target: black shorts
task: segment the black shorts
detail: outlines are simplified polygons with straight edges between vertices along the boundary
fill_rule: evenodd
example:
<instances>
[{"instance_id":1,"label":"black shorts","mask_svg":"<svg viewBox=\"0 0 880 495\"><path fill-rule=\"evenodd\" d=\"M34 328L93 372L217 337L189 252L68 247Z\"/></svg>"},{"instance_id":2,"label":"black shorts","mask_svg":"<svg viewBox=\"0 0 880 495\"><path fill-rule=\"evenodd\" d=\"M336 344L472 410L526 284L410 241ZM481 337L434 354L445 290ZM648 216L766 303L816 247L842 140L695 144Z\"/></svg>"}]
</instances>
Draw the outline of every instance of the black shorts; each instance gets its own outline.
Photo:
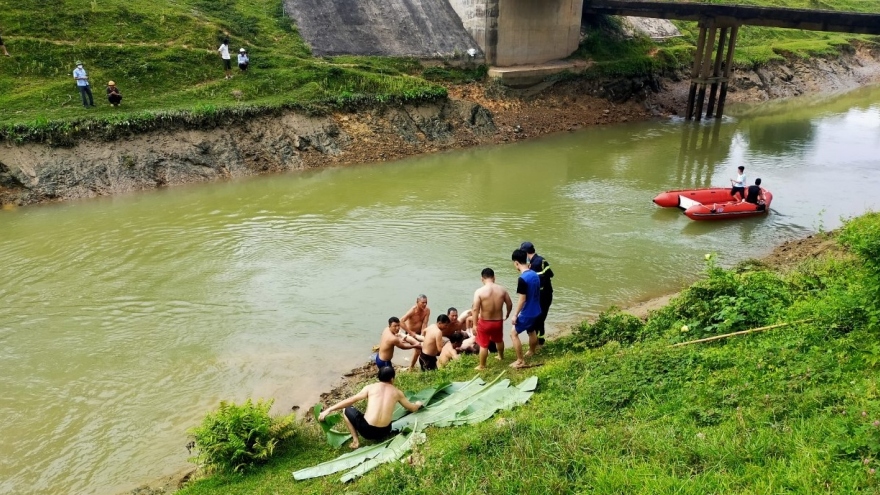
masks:
<instances>
[{"instance_id":1,"label":"black shorts","mask_svg":"<svg viewBox=\"0 0 880 495\"><path fill-rule=\"evenodd\" d=\"M231 59L223 59L224 68L227 70L230 70L231 68Z\"/></svg>"},{"instance_id":2,"label":"black shorts","mask_svg":"<svg viewBox=\"0 0 880 495\"><path fill-rule=\"evenodd\" d=\"M363 438L376 441L383 440L389 436L391 432L391 424L383 427L376 427L369 424L365 419L363 414L356 408L350 406L344 409L345 417L349 420L356 430Z\"/></svg>"},{"instance_id":3,"label":"black shorts","mask_svg":"<svg viewBox=\"0 0 880 495\"><path fill-rule=\"evenodd\" d=\"M438 369L437 361L438 357L429 355L422 353L419 357L419 363L423 371L434 370Z\"/></svg>"},{"instance_id":4,"label":"black shorts","mask_svg":"<svg viewBox=\"0 0 880 495\"><path fill-rule=\"evenodd\" d=\"M241 71L246 71L248 67L248 64L246 63L245 63L238 64L238 65Z\"/></svg>"},{"instance_id":5,"label":"black shorts","mask_svg":"<svg viewBox=\"0 0 880 495\"><path fill-rule=\"evenodd\" d=\"M731 188L731 190L730 195L733 196L738 192L741 196L743 199L745 196L745 188L743 187L737 187L735 186Z\"/></svg>"}]
</instances>

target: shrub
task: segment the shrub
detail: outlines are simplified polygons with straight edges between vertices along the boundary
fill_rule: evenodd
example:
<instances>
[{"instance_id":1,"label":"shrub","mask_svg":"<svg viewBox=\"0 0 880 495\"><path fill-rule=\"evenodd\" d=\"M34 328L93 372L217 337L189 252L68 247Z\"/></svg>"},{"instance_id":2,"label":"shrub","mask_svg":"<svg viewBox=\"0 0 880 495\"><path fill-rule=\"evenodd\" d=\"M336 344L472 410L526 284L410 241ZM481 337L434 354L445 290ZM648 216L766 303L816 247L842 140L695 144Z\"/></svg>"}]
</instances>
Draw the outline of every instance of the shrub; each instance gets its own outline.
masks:
<instances>
[{"instance_id":1,"label":"shrub","mask_svg":"<svg viewBox=\"0 0 880 495\"><path fill-rule=\"evenodd\" d=\"M871 323L875 325L880 324L880 213L872 212L856 218L848 220L843 227L839 237L840 242L856 254L862 261L867 270L861 278L863 304L868 312Z\"/></svg>"},{"instance_id":2,"label":"shrub","mask_svg":"<svg viewBox=\"0 0 880 495\"><path fill-rule=\"evenodd\" d=\"M219 409L207 415L200 426L188 430L198 451L197 459L210 471L214 470L224 472L243 472L269 459L273 454L277 445L282 441L293 436L295 432L294 414L276 418L268 415L274 400L253 402L249 399L240 405L230 402L221 401Z\"/></svg>"},{"instance_id":3,"label":"shrub","mask_svg":"<svg viewBox=\"0 0 880 495\"><path fill-rule=\"evenodd\" d=\"M616 341L622 344L631 344L641 339L643 327L642 321L635 316L621 312L617 307L612 307L606 312L602 312L594 323L582 322L574 331L576 343L588 348L598 348L611 341Z\"/></svg>"}]
</instances>

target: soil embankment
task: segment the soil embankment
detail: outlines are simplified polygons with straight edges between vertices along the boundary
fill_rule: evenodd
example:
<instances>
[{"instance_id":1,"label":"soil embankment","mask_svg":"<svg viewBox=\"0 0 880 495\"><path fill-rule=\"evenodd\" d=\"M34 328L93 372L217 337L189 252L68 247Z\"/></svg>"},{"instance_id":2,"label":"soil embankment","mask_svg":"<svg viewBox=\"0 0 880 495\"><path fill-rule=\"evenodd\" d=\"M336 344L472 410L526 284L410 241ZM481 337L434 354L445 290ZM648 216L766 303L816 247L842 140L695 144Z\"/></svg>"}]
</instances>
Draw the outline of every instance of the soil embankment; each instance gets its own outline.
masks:
<instances>
[{"instance_id":1,"label":"soil embankment","mask_svg":"<svg viewBox=\"0 0 880 495\"><path fill-rule=\"evenodd\" d=\"M310 168L391 160L412 155L485 144L499 144L561 131L675 115L684 110L689 82L683 75L608 80L578 80L542 84L527 90L506 89L493 83L451 86L448 99L416 105L379 105L354 112L315 117L290 111L208 129L175 129L130 135L111 142L97 138L81 141L69 147L29 144L0 146L0 204L23 205L51 201L102 196L180 184ZM880 81L880 50L861 48L848 51L834 59L796 59L771 63L757 69L737 71L727 96L730 102L761 101L810 93L837 92Z\"/></svg>"}]
</instances>

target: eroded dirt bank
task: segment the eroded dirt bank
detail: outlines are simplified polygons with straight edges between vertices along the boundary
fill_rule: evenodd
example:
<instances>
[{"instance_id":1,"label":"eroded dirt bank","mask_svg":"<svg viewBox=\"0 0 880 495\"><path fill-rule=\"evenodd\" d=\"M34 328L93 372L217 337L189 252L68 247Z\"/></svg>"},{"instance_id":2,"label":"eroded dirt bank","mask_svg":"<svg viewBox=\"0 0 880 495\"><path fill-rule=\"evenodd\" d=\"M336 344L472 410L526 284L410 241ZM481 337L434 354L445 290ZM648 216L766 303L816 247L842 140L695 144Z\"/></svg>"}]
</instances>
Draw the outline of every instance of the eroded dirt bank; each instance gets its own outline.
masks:
<instances>
[{"instance_id":1,"label":"eroded dirt bank","mask_svg":"<svg viewBox=\"0 0 880 495\"><path fill-rule=\"evenodd\" d=\"M646 77L616 80L579 80L543 84L527 90L507 90L491 82L450 87L448 99L420 105L382 106L318 117L289 112L205 130L171 130L132 135L114 141L86 140L69 147L54 147L43 144L0 144L0 204L20 205L115 194L173 185L300 169L391 160L406 156L485 144L499 144L562 131L571 131L586 127L666 117L683 112L690 82L681 73L662 77ZM880 49L854 48L833 59L795 59L771 63L758 69L737 71L728 96L728 102L758 101L821 92L838 92L880 81Z\"/></svg>"}]
</instances>

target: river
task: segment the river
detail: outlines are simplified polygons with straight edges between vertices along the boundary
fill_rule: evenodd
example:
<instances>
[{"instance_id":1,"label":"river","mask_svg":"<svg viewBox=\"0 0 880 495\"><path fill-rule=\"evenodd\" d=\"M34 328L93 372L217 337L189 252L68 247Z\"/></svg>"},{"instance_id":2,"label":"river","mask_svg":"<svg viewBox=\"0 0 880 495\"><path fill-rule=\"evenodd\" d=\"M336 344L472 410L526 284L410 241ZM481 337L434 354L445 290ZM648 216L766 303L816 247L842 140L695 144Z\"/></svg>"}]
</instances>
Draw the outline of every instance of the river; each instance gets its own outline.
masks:
<instances>
[{"instance_id":1,"label":"river","mask_svg":"<svg viewBox=\"0 0 880 495\"><path fill-rule=\"evenodd\" d=\"M512 249L529 239L554 267L556 292L549 322L554 332L613 304L622 305L670 292L699 277L704 253L717 252L723 265L768 253L777 243L840 225L840 219L880 206L880 87L837 96L733 107L724 122L695 124L672 120L596 128L504 146L477 148L380 164L315 170L121 196L0 211L0 357L2 398L0 409L0 493L114 494L187 466L186 431L225 398L275 397L278 412L312 404L343 372L365 362L389 315L402 315L423 292L435 317L450 306L467 308L483 267L494 267L502 284L514 288L517 274L509 260ZM650 201L660 190L727 184L742 163L750 180L759 177L775 197L769 217L727 222L692 223L678 211L657 209ZM398 351L395 362L406 365L408 353Z\"/></svg>"}]
</instances>

